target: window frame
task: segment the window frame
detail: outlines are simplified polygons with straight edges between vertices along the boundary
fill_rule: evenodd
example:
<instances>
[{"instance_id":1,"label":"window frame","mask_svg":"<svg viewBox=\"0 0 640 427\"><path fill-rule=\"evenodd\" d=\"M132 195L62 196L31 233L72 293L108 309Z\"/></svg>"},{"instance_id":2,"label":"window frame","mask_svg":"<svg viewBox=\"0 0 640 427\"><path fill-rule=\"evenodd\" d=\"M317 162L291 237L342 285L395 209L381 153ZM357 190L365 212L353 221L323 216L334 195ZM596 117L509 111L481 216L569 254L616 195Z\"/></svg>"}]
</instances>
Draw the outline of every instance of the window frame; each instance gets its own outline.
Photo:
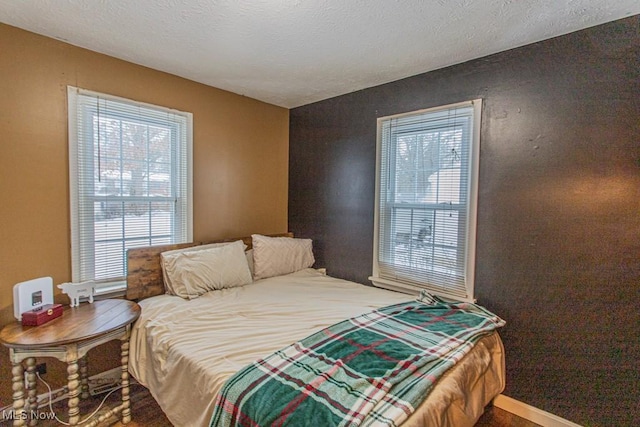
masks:
<instances>
[{"instance_id":1,"label":"window frame","mask_svg":"<svg viewBox=\"0 0 640 427\"><path fill-rule=\"evenodd\" d=\"M373 249L373 270L369 280L376 286L408 293L416 293L423 289L446 298L471 302L475 301L474 289L475 285L475 271L478 195L480 139L482 106L482 98L467 101L377 118L376 166L374 230ZM466 166L468 170L466 190L466 216L462 225L462 229L458 227L458 236L464 236L464 250L466 254L462 267L465 293L464 295L438 285L433 286L419 280L397 279L388 278L381 274L380 260L381 218L381 196L383 146L383 123L396 119L445 111L462 107L472 107L470 137L468 151L468 162ZM422 209L427 210L427 203L403 203L401 207L409 209ZM395 184L397 176L394 166L387 166L389 176L393 174ZM396 206L399 202L388 202L388 206ZM457 254L459 259L461 246L459 244ZM393 229L388 225L389 233ZM388 207L388 212L394 208ZM433 204L432 210L437 206ZM389 243L391 238L387 237Z\"/></svg>"},{"instance_id":2,"label":"window frame","mask_svg":"<svg viewBox=\"0 0 640 427\"><path fill-rule=\"evenodd\" d=\"M182 235L175 243L190 242L193 237L193 115L190 113L107 94L97 92L71 86L67 86L68 120L70 212L72 282L91 281L96 284L95 292L97 295L122 293L126 288L126 277L100 280L95 278L95 270L92 278L82 277L83 256L88 255L92 257L91 265L95 266L95 250L82 250L86 246L95 245L95 219L84 221L85 225L91 224L89 231L81 231L81 225L87 216L95 216L96 195L87 193L94 187L82 189L79 164L79 155L84 154L86 163L91 162L85 158L93 155L93 147L80 150L80 121L92 121L91 113L85 115L77 109L84 108L78 98L82 96L124 104L128 107L152 110L156 113L160 112L180 119L160 124L174 129L181 127L180 132L184 133L184 138L176 138L176 144L185 143L185 147L171 148L172 152L179 153L178 158L173 158L170 166L171 174L179 179L183 178L187 180L173 185L186 189L184 196L174 188L176 198L162 197L162 201L175 200L176 205L180 205L180 209L174 210L175 218L171 225L171 235L175 236L176 223L181 223L184 227L179 227ZM160 201L160 198L151 195L128 198L121 193L117 198L122 201L145 202ZM108 114L121 117L118 120L136 121L135 116L120 112ZM138 118L139 122L148 125L155 122L151 118L142 119ZM84 174L93 174L93 169L87 168ZM126 248L123 255L126 271ZM86 182L92 181L94 177L89 177ZM186 172L181 170L186 166ZM93 125L88 125L91 130Z\"/></svg>"}]
</instances>

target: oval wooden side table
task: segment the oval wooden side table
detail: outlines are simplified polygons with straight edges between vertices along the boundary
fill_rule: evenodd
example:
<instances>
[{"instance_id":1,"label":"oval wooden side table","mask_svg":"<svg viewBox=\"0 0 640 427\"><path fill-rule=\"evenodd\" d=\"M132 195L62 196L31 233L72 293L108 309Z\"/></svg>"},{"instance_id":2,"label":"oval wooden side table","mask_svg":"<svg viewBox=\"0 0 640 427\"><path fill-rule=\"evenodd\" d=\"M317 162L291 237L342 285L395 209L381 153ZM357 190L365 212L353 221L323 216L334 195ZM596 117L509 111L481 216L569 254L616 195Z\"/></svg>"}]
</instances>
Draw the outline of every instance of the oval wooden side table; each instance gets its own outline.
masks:
<instances>
[{"instance_id":1,"label":"oval wooden side table","mask_svg":"<svg viewBox=\"0 0 640 427\"><path fill-rule=\"evenodd\" d=\"M37 417L32 416L38 409L35 366L37 357L53 357L67 363L68 385L68 412L70 425L77 425L80 421L79 398L88 398L89 394L86 355L90 349L115 339L121 340L122 394L122 402L99 417L82 426L93 427L105 419L121 412L123 425L131 420L128 365L129 341L131 326L140 314L140 306L134 302L122 299L107 299L91 303L84 303L77 307L65 307L63 315L40 326L23 326L18 322L6 325L0 333L0 342L10 349L10 359L12 364L13 426L37 425ZM26 366L26 390L25 379L23 361Z\"/></svg>"}]
</instances>

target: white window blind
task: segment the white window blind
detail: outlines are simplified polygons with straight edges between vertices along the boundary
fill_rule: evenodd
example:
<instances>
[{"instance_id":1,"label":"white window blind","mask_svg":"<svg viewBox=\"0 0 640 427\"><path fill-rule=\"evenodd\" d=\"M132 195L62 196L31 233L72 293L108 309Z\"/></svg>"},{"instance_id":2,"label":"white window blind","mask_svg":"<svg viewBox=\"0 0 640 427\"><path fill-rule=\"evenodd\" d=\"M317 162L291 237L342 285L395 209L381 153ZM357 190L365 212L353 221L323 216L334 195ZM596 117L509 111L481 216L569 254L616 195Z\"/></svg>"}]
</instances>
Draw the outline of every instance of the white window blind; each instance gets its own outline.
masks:
<instances>
[{"instance_id":1,"label":"white window blind","mask_svg":"<svg viewBox=\"0 0 640 427\"><path fill-rule=\"evenodd\" d=\"M376 285L406 289L426 289L436 294L463 300L472 300L475 257L475 230L478 166L479 130L481 99L468 102L378 119L378 154L377 165L374 270L371 279Z\"/></svg>"},{"instance_id":2,"label":"white window blind","mask_svg":"<svg viewBox=\"0 0 640 427\"><path fill-rule=\"evenodd\" d=\"M126 274L126 250L134 247L185 242L192 240L191 152L192 140L192 114L75 88L68 86L71 217L72 241L72 278L74 282L95 281L99 293L124 287Z\"/></svg>"}]
</instances>

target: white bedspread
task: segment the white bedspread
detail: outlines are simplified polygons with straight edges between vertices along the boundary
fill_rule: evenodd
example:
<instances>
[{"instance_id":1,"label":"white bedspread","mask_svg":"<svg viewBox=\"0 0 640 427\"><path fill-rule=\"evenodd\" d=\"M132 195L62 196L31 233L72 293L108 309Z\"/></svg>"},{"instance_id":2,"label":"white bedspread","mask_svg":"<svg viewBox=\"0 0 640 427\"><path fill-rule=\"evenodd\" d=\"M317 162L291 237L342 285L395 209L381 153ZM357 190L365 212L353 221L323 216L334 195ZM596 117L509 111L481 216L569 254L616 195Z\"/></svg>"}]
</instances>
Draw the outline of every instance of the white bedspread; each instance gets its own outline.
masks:
<instances>
[{"instance_id":1,"label":"white bedspread","mask_svg":"<svg viewBox=\"0 0 640 427\"><path fill-rule=\"evenodd\" d=\"M132 331L130 353L130 372L140 383L148 388L171 422L177 426L208 426L214 407L214 398L225 382L231 375L246 365L327 326L383 306L410 300L413 296L383 290L329 277L313 269L307 269L289 275L260 280L247 286L210 292L194 300L185 300L174 296L162 295L140 301L142 312ZM450 426L472 425L488 402L504 389L504 351L498 335L493 334L479 342L471 353L445 375L415 414L405 422L405 426L435 425Z\"/></svg>"}]
</instances>

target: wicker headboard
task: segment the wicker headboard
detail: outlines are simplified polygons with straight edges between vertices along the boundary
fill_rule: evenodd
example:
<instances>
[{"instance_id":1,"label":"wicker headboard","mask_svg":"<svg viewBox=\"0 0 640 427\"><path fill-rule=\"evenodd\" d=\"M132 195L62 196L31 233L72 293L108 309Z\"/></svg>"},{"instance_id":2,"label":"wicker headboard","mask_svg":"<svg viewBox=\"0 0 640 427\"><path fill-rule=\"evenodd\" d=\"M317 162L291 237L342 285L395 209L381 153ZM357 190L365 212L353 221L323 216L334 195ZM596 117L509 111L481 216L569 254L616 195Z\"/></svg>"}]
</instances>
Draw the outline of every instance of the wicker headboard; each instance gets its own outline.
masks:
<instances>
[{"instance_id":1,"label":"wicker headboard","mask_svg":"<svg viewBox=\"0 0 640 427\"><path fill-rule=\"evenodd\" d=\"M197 242L147 247L129 249L127 252L127 287L126 298L130 300L140 300L165 293L161 264L160 253L166 251L211 243L228 242L239 240L243 240L250 250L252 246L252 237L244 237L224 239L207 242ZM267 235L273 237L293 237L293 233L284 233Z\"/></svg>"}]
</instances>

